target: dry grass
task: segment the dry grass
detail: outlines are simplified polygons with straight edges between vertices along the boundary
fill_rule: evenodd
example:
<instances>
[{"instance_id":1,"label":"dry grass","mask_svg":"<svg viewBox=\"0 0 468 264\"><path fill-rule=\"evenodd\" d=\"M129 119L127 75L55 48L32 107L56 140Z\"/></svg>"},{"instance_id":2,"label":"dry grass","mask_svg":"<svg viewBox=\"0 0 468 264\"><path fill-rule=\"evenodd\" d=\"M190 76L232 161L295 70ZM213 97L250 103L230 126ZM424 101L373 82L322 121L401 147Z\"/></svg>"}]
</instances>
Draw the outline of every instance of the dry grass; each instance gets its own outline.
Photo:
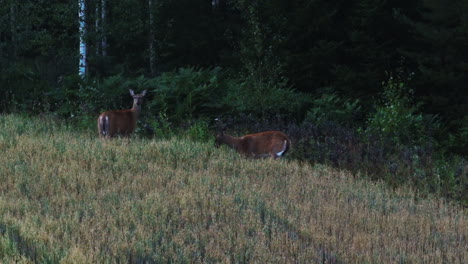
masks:
<instances>
[{"instance_id":1,"label":"dry grass","mask_svg":"<svg viewBox=\"0 0 468 264\"><path fill-rule=\"evenodd\" d=\"M440 199L417 199L410 189L389 190L381 184L353 178L347 172L321 166L312 166L288 160L245 160L230 150L213 148L211 143L202 144L180 139L165 140L123 139L101 141L94 135L76 133L53 123L10 116L0 116L0 239L0 263L158 263L162 262L257 263L468 263L467 243L468 225L466 209L453 206Z\"/></svg>"}]
</instances>

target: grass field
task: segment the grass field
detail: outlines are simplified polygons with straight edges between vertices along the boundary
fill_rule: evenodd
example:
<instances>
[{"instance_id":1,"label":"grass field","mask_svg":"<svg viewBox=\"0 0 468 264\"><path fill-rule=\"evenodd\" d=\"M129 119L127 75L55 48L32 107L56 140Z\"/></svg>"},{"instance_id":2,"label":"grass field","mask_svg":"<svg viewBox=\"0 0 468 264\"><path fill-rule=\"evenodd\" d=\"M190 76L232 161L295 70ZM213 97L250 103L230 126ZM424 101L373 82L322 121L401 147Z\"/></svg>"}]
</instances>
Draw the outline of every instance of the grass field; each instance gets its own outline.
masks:
<instances>
[{"instance_id":1,"label":"grass field","mask_svg":"<svg viewBox=\"0 0 468 264\"><path fill-rule=\"evenodd\" d=\"M347 172L319 165L313 166L291 160L246 160L226 148L214 149L212 142L200 143L184 139L154 140L133 138L102 141L93 133L78 132L47 119L33 119L10 115L0 116L0 263L240 263L468 263L468 222L466 210L435 198L420 198L409 188L390 190L383 184L355 178Z\"/></svg>"}]
</instances>

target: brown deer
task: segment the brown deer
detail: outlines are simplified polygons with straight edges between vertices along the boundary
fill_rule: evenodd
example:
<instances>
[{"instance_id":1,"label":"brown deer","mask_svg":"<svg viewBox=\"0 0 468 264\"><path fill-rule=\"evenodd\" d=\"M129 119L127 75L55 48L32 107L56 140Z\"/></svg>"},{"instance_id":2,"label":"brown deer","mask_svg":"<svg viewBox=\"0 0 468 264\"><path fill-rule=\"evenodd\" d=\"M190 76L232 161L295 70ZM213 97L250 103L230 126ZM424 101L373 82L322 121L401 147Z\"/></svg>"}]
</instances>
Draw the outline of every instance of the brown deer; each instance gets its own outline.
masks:
<instances>
[{"instance_id":1,"label":"brown deer","mask_svg":"<svg viewBox=\"0 0 468 264\"><path fill-rule=\"evenodd\" d=\"M146 94L146 89L140 94L134 94L134 91L130 89L129 91L131 96L133 97L133 107L130 109L121 110L109 111L103 113L99 116L97 121L99 136L102 138L111 138L119 135L127 137L134 132L139 115L141 111L141 106L143 98Z\"/></svg>"},{"instance_id":2,"label":"brown deer","mask_svg":"<svg viewBox=\"0 0 468 264\"><path fill-rule=\"evenodd\" d=\"M222 133L217 134L215 141L216 148L225 143L229 147L235 149L239 153L249 157L257 158L266 157L272 157L276 159L283 156L289 149L291 144L289 138L284 133L277 131L269 131L253 134L249 134L242 137L235 137Z\"/></svg>"}]
</instances>

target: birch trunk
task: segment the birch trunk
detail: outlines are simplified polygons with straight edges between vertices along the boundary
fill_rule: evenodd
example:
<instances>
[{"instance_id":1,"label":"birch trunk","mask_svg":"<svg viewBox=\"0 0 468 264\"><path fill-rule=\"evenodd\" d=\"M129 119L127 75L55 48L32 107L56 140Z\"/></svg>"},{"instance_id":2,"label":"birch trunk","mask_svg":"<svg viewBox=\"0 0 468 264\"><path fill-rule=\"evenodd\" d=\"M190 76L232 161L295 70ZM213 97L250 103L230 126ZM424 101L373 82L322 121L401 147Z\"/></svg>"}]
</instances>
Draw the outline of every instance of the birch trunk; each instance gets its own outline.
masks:
<instances>
[{"instance_id":1,"label":"birch trunk","mask_svg":"<svg viewBox=\"0 0 468 264\"><path fill-rule=\"evenodd\" d=\"M86 5L85 0L78 0L79 8L79 14L78 12L79 20L79 32L80 36L79 55L80 55L79 60L79 74L81 77L85 77L87 73L87 46L85 36L86 38Z\"/></svg>"}]
</instances>

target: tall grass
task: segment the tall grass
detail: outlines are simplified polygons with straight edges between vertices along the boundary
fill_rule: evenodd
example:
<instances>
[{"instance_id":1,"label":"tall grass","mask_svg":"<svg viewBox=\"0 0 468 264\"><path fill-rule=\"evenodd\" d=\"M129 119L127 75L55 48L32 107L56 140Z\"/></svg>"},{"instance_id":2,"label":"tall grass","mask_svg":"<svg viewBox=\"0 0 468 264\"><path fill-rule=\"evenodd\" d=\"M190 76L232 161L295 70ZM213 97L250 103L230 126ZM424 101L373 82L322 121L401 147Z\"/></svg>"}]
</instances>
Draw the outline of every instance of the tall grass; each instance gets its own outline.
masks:
<instances>
[{"instance_id":1,"label":"tall grass","mask_svg":"<svg viewBox=\"0 0 468 264\"><path fill-rule=\"evenodd\" d=\"M324 166L314 166L290 160L247 160L227 149L215 149L210 142L203 143L182 139L149 140L137 138L102 141L93 134L80 133L55 122L9 115L0 117L0 251L0 263L159 263L163 262L288 263L468 263L467 243L468 227L467 211L437 198L418 199L411 189L388 190L383 184L353 178L349 173Z\"/></svg>"}]
</instances>

